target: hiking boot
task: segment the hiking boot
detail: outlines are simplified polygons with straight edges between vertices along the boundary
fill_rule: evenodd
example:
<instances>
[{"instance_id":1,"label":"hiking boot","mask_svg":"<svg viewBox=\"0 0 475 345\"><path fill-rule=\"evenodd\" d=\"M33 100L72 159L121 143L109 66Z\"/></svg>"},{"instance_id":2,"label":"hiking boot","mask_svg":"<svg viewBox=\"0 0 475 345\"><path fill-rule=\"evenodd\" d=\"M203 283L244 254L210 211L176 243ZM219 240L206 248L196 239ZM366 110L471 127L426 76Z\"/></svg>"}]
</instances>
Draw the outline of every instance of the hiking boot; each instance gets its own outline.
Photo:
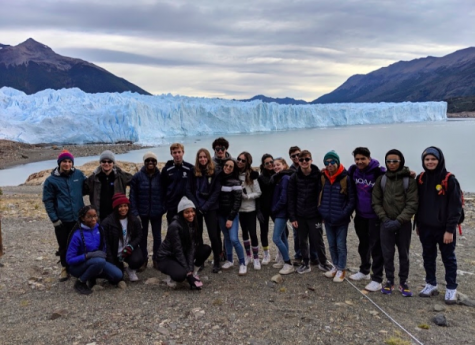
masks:
<instances>
[{"instance_id":1,"label":"hiking boot","mask_svg":"<svg viewBox=\"0 0 475 345\"><path fill-rule=\"evenodd\" d=\"M344 281L345 279L346 274L346 270L338 270L336 274L333 279L333 282L340 283Z\"/></svg>"},{"instance_id":2,"label":"hiking boot","mask_svg":"<svg viewBox=\"0 0 475 345\"><path fill-rule=\"evenodd\" d=\"M234 263L229 261L226 261L221 267L222 269L227 270L233 267L234 265Z\"/></svg>"},{"instance_id":3,"label":"hiking boot","mask_svg":"<svg viewBox=\"0 0 475 345\"><path fill-rule=\"evenodd\" d=\"M337 272L337 270L334 266L330 271L328 271L325 273L324 274L325 277L330 278L334 278Z\"/></svg>"},{"instance_id":4,"label":"hiking boot","mask_svg":"<svg viewBox=\"0 0 475 345\"><path fill-rule=\"evenodd\" d=\"M87 286L90 288L88 289L92 289L97 283L97 282L96 278L92 278L87 281Z\"/></svg>"},{"instance_id":5,"label":"hiking boot","mask_svg":"<svg viewBox=\"0 0 475 345\"><path fill-rule=\"evenodd\" d=\"M290 274L295 272L293 265L288 264L284 264L283 268L279 271L279 274L284 275Z\"/></svg>"},{"instance_id":6,"label":"hiking boot","mask_svg":"<svg viewBox=\"0 0 475 345\"><path fill-rule=\"evenodd\" d=\"M437 296L439 293L438 289L438 285L435 285L435 286L428 283L426 283L425 287L420 291L419 296L422 297L426 297Z\"/></svg>"},{"instance_id":7,"label":"hiking boot","mask_svg":"<svg viewBox=\"0 0 475 345\"><path fill-rule=\"evenodd\" d=\"M332 270L333 267L328 261L323 264L319 264L318 266L318 269L324 272L327 272Z\"/></svg>"},{"instance_id":8,"label":"hiking boot","mask_svg":"<svg viewBox=\"0 0 475 345\"><path fill-rule=\"evenodd\" d=\"M245 264L246 266L250 264L249 263L253 261L252 257L251 256L247 256L246 254L245 259Z\"/></svg>"},{"instance_id":9,"label":"hiking boot","mask_svg":"<svg viewBox=\"0 0 475 345\"><path fill-rule=\"evenodd\" d=\"M254 270L261 270L261 264L259 259L255 259L254 258L253 263Z\"/></svg>"},{"instance_id":10,"label":"hiking boot","mask_svg":"<svg viewBox=\"0 0 475 345\"><path fill-rule=\"evenodd\" d=\"M245 264L241 264L239 268L239 273L237 273L241 276L246 275L247 273L247 266Z\"/></svg>"},{"instance_id":11,"label":"hiking boot","mask_svg":"<svg viewBox=\"0 0 475 345\"><path fill-rule=\"evenodd\" d=\"M264 252L263 260L262 261L262 265L268 265L270 263L271 259L271 257L268 251L266 252Z\"/></svg>"},{"instance_id":12,"label":"hiking boot","mask_svg":"<svg viewBox=\"0 0 475 345\"><path fill-rule=\"evenodd\" d=\"M365 286L365 290L372 292L380 291L382 288L382 284L378 282L374 281L371 281L370 283Z\"/></svg>"},{"instance_id":13,"label":"hiking boot","mask_svg":"<svg viewBox=\"0 0 475 345\"><path fill-rule=\"evenodd\" d=\"M448 305L452 305L457 303L457 290L455 289L446 289L445 299L445 303Z\"/></svg>"},{"instance_id":14,"label":"hiking boot","mask_svg":"<svg viewBox=\"0 0 475 345\"><path fill-rule=\"evenodd\" d=\"M382 293L387 295L391 294L394 289L394 284L392 282L388 281L387 281L384 286L381 290Z\"/></svg>"},{"instance_id":15,"label":"hiking boot","mask_svg":"<svg viewBox=\"0 0 475 345\"><path fill-rule=\"evenodd\" d=\"M311 271L311 270L310 266L303 264L297 269L297 273L301 274L310 273Z\"/></svg>"},{"instance_id":16,"label":"hiking boot","mask_svg":"<svg viewBox=\"0 0 475 345\"><path fill-rule=\"evenodd\" d=\"M399 290L401 293L403 297L412 297L413 295L413 294L410 290L407 284L408 283L404 283L399 285Z\"/></svg>"},{"instance_id":17,"label":"hiking boot","mask_svg":"<svg viewBox=\"0 0 475 345\"><path fill-rule=\"evenodd\" d=\"M79 293L84 295L88 295L92 293L93 291L86 285L88 284L81 282L78 278L76 282L74 285L74 289Z\"/></svg>"},{"instance_id":18,"label":"hiking boot","mask_svg":"<svg viewBox=\"0 0 475 345\"><path fill-rule=\"evenodd\" d=\"M371 279L370 274L365 274L361 272L358 272L349 276L350 279L356 281L365 280L369 280Z\"/></svg>"},{"instance_id":19,"label":"hiking boot","mask_svg":"<svg viewBox=\"0 0 475 345\"><path fill-rule=\"evenodd\" d=\"M67 271L66 267L62 267L61 270L60 277L59 275L59 280L60 282L64 282L68 280L70 277L69 273Z\"/></svg>"},{"instance_id":20,"label":"hiking boot","mask_svg":"<svg viewBox=\"0 0 475 345\"><path fill-rule=\"evenodd\" d=\"M129 278L129 281L134 282L138 281L139 279L136 273L136 270L133 270L128 267L126 269L127 274Z\"/></svg>"}]
</instances>

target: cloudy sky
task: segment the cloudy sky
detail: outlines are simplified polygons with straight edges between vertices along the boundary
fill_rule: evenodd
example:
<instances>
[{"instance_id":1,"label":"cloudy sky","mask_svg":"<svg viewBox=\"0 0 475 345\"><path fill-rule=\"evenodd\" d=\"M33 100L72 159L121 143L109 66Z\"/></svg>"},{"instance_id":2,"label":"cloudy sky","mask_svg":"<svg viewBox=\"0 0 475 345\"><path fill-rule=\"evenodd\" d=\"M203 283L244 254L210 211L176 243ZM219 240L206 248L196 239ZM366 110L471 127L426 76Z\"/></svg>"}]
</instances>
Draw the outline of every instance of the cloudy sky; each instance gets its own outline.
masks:
<instances>
[{"instance_id":1,"label":"cloudy sky","mask_svg":"<svg viewBox=\"0 0 475 345\"><path fill-rule=\"evenodd\" d=\"M59 54L83 59L94 63L154 94L168 93L195 96L244 99L261 93L271 97L291 97L310 101L333 90L354 74L364 74L400 60L409 60L430 55L439 57L460 49L475 45L475 2L471 0L371 0L284 0L275 1L245 0L166 0L162 1L146 0L2 0L0 15L0 43L16 45L30 37L50 47Z\"/></svg>"}]
</instances>

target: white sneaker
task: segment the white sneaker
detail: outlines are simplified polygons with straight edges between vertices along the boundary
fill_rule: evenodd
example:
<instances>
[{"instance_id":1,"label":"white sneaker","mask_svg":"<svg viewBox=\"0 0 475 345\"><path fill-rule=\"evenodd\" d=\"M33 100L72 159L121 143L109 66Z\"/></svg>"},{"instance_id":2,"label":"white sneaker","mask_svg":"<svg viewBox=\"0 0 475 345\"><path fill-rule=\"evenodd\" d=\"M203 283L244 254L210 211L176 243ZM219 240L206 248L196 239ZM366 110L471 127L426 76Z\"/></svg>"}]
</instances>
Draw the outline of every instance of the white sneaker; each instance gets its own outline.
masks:
<instances>
[{"instance_id":1,"label":"white sneaker","mask_svg":"<svg viewBox=\"0 0 475 345\"><path fill-rule=\"evenodd\" d=\"M283 268L284 264L284 261L279 261L271 266L273 266L273 268L275 268L279 269Z\"/></svg>"},{"instance_id":2,"label":"white sneaker","mask_svg":"<svg viewBox=\"0 0 475 345\"><path fill-rule=\"evenodd\" d=\"M334 266L331 270L324 273L324 276L328 278L334 278L337 272L337 270Z\"/></svg>"},{"instance_id":3,"label":"white sneaker","mask_svg":"<svg viewBox=\"0 0 475 345\"><path fill-rule=\"evenodd\" d=\"M126 271L129 278L129 281L134 282L139 281L139 279L136 273L136 270L131 269L128 267L126 267Z\"/></svg>"},{"instance_id":4,"label":"white sneaker","mask_svg":"<svg viewBox=\"0 0 475 345\"><path fill-rule=\"evenodd\" d=\"M226 270L232 268L234 265L234 263L229 261L227 261L222 265L222 269Z\"/></svg>"},{"instance_id":5,"label":"white sneaker","mask_svg":"<svg viewBox=\"0 0 475 345\"><path fill-rule=\"evenodd\" d=\"M254 267L254 270L261 270L261 264L259 259L254 259L253 263Z\"/></svg>"},{"instance_id":6,"label":"white sneaker","mask_svg":"<svg viewBox=\"0 0 475 345\"><path fill-rule=\"evenodd\" d=\"M344 281L346 275L346 271L344 270L338 270L336 274L333 279L333 282L340 283Z\"/></svg>"},{"instance_id":7,"label":"white sneaker","mask_svg":"<svg viewBox=\"0 0 475 345\"><path fill-rule=\"evenodd\" d=\"M435 286L428 283L427 283L424 288L420 291L419 296L422 297L428 297L435 296L439 294L438 287L438 285L435 285Z\"/></svg>"},{"instance_id":8,"label":"white sneaker","mask_svg":"<svg viewBox=\"0 0 475 345\"><path fill-rule=\"evenodd\" d=\"M382 288L382 284L375 281L371 281L370 283L365 286L365 290L372 292L380 291Z\"/></svg>"},{"instance_id":9,"label":"white sneaker","mask_svg":"<svg viewBox=\"0 0 475 345\"><path fill-rule=\"evenodd\" d=\"M448 289L446 290L445 299L445 303L449 305L452 305L457 303L457 290L455 289Z\"/></svg>"},{"instance_id":10,"label":"white sneaker","mask_svg":"<svg viewBox=\"0 0 475 345\"><path fill-rule=\"evenodd\" d=\"M356 281L365 280L369 280L371 279L370 274L365 274L361 272L358 272L349 276L350 279Z\"/></svg>"},{"instance_id":11,"label":"white sneaker","mask_svg":"<svg viewBox=\"0 0 475 345\"><path fill-rule=\"evenodd\" d=\"M249 265L250 261L251 263L252 261L253 260L251 256L245 256L245 264L246 266Z\"/></svg>"},{"instance_id":12,"label":"white sneaker","mask_svg":"<svg viewBox=\"0 0 475 345\"><path fill-rule=\"evenodd\" d=\"M285 263L283 267L279 272L279 274L284 275L290 274L295 272L293 265L286 264Z\"/></svg>"},{"instance_id":13,"label":"white sneaker","mask_svg":"<svg viewBox=\"0 0 475 345\"><path fill-rule=\"evenodd\" d=\"M266 252L264 252L263 260L262 261L262 265L268 265L270 263L271 259L271 257L268 251Z\"/></svg>"},{"instance_id":14,"label":"white sneaker","mask_svg":"<svg viewBox=\"0 0 475 345\"><path fill-rule=\"evenodd\" d=\"M168 287L173 288L175 288L177 284L176 282L172 280L170 276L167 276L166 280L165 278L165 281Z\"/></svg>"},{"instance_id":15,"label":"white sneaker","mask_svg":"<svg viewBox=\"0 0 475 345\"><path fill-rule=\"evenodd\" d=\"M247 274L247 266L243 264L241 264L239 268L239 275L242 276Z\"/></svg>"}]
</instances>

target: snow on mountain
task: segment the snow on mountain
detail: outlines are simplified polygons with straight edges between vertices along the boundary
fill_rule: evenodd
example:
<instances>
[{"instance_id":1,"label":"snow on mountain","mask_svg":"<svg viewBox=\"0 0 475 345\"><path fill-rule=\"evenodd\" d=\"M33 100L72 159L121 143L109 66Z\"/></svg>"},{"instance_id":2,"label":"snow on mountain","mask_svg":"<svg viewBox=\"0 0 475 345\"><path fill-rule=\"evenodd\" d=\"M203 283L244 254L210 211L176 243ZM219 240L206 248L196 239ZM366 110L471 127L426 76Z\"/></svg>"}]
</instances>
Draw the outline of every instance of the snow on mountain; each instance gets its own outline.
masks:
<instances>
[{"instance_id":1,"label":"snow on mountain","mask_svg":"<svg viewBox=\"0 0 475 345\"><path fill-rule=\"evenodd\" d=\"M184 136L193 136L276 131L321 127L409 122L441 121L446 119L447 104L443 102L409 103L359 103L300 105L282 105L257 101L248 102L166 95L150 96L127 92L117 93L87 94L79 89L45 90L32 95L4 86L0 91L0 139L6 139L29 143L83 143L129 141L145 144L156 144L164 138Z\"/></svg>"}]
</instances>

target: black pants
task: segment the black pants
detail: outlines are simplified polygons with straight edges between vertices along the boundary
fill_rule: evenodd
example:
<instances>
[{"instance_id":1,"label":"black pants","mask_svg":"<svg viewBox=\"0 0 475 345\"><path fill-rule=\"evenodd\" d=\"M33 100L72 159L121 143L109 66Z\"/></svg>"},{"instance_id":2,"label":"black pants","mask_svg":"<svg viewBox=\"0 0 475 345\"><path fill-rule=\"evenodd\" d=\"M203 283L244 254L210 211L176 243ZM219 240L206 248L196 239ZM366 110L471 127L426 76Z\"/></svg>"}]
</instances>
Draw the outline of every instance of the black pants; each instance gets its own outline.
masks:
<instances>
[{"instance_id":1,"label":"black pants","mask_svg":"<svg viewBox=\"0 0 475 345\"><path fill-rule=\"evenodd\" d=\"M166 216L167 220L167 224L170 225L173 220L174 217L177 213L177 208L170 210L168 210Z\"/></svg>"},{"instance_id":2,"label":"black pants","mask_svg":"<svg viewBox=\"0 0 475 345\"><path fill-rule=\"evenodd\" d=\"M359 239L358 251L361 261L360 272L364 274L369 274L372 268L372 280L380 283L382 282L383 274L384 261L381 248L380 233L380 223L379 219L369 219L356 216L354 220L355 231ZM372 264L370 263L372 258Z\"/></svg>"},{"instance_id":3,"label":"black pants","mask_svg":"<svg viewBox=\"0 0 475 345\"><path fill-rule=\"evenodd\" d=\"M149 222L151 225L153 239L152 260L156 261L156 256L159 248L161 244L161 235L162 217L156 217L140 216L141 221L142 225L142 237L140 242L140 246L142 251L142 255L144 260L148 260L148 243Z\"/></svg>"},{"instance_id":4,"label":"black pants","mask_svg":"<svg viewBox=\"0 0 475 345\"><path fill-rule=\"evenodd\" d=\"M220 230L218 226L218 221L217 210L209 211L203 216L201 213L197 212L198 232L200 240L200 244L203 244L203 219L206 224L209 239L210 239L213 255L214 265L219 267L219 257L221 253L222 249L222 245L221 236Z\"/></svg>"},{"instance_id":5,"label":"black pants","mask_svg":"<svg viewBox=\"0 0 475 345\"><path fill-rule=\"evenodd\" d=\"M298 234L300 251L304 261L308 266L309 260L309 246L310 248L310 252L316 252L318 257L319 264L325 264L327 260L326 256L325 247L323 240L323 232L321 220L317 218L306 219L297 217L298 226L297 230Z\"/></svg>"},{"instance_id":6,"label":"black pants","mask_svg":"<svg viewBox=\"0 0 475 345\"><path fill-rule=\"evenodd\" d=\"M138 269L142 266L145 261L145 259L143 255L143 251L142 251L140 246L137 246L133 251L131 255L125 258L123 261L127 263L129 268L133 270L137 270ZM124 270L124 266L123 262L117 262L117 260L114 264L120 269L123 271Z\"/></svg>"},{"instance_id":7,"label":"black pants","mask_svg":"<svg viewBox=\"0 0 475 345\"><path fill-rule=\"evenodd\" d=\"M257 229L256 218L256 211L249 212L239 212L239 221L241 226L242 232L242 236L244 241L251 239L251 243L252 247L258 247Z\"/></svg>"},{"instance_id":8,"label":"black pants","mask_svg":"<svg viewBox=\"0 0 475 345\"><path fill-rule=\"evenodd\" d=\"M261 212L263 216L264 220L264 222L259 221L260 227L260 232L261 244L263 248L267 248L269 246L268 237L269 230L270 216L270 212L261 209Z\"/></svg>"},{"instance_id":9,"label":"black pants","mask_svg":"<svg viewBox=\"0 0 475 345\"><path fill-rule=\"evenodd\" d=\"M55 233L58 245L57 255L59 255L62 267L67 267L66 259L66 255L69 237L72 230L76 223L77 222L64 222L59 226L55 227Z\"/></svg>"},{"instance_id":10,"label":"black pants","mask_svg":"<svg viewBox=\"0 0 475 345\"><path fill-rule=\"evenodd\" d=\"M409 253L412 231L411 221L403 224L397 231L389 231L384 229L382 223L380 227L381 245L384 261L384 266L387 280L394 283L394 273L395 269L394 264L395 247L397 247L399 256L399 280L400 284L407 282L409 271Z\"/></svg>"},{"instance_id":11,"label":"black pants","mask_svg":"<svg viewBox=\"0 0 475 345\"><path fill-rule=\"evenodd\" d=\"M158 267L161 272L165 274L170 276L173 281L179 282L183 282L186 278L189 268L182 266L175 258L171 257L167 257L158 261ZM194 266L201 266L209 256L211 252L211 247L208 245L202 244L204 245L199 245L196 249Z\"/></svg>"}]
</instances>

